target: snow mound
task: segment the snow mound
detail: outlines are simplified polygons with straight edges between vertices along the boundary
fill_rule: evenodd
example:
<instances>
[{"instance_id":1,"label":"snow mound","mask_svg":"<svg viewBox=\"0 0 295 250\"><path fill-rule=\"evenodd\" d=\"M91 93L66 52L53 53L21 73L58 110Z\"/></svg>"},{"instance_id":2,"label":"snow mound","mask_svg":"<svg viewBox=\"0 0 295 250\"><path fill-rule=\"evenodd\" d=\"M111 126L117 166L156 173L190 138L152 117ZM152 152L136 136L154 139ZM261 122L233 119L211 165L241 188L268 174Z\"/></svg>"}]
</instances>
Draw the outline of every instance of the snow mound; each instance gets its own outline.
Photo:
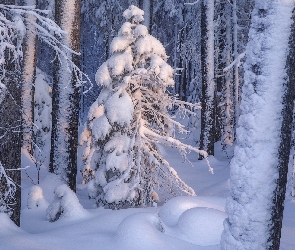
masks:
<instances>
[{"instance_id":1,"label":"snow mound","mask_svg":"<svg viewBox=\"0 0 295 250\"><path fill-rule=\"evenodd\" d=\"M188 196L180 196L172 199L168 201L168 202L164 204L159 213L162 222L166 225L172 227L177 225L179 219L183 212L184 212L189 209L197 207L213 208L221 211L224 212L225 203L225 199L221 198L213 197L200 197L196 196L192 197Z\"/></svg>"},{"instance_id":2,"label":"snow mound","mask_svg":"<svg viewBox=\"0 0 295 250\"><path fill-rule=\"evenodd\" d=\"M116 238L124 250L124 246L128 246L128 249L142 249L142 246L144 246L144 249L160 249L159 246L161 246L166 249L165 245L165 241L161 238L162 232L161 234L162 228L159 219L156 214L148 213L137 213L129 216L124 219L120 224L118 228Z\"/></svg>"},{"instance_id":3,"label":"snow mound","mask_svg":"<svg viewBox=\"0 0 295 250\"><path fill-rule=\"evenodd\" d=\"M221 236L223 229L223 221L227 218L227 214L223 212L216 209L200 207L195 207L197 208L192 208L187 210L183 212L178 221L178 226L181 232L190 240L195 244L204 246L211 245L216 245L220 243Z\"/></svg>"},{"instance_id":4,"label":"snow mound","mask_svg":"<svg viewBox=\"0 0 295 250\"><path fill-rule=\"evenodd\" d=\"M27 207L30 209L37 208L47 208L49 204L46 200L43 195L43 191L41 187L35 185L30 188L28 195L27 203Z\"/></svg>"},{"instance_id":5,"label":"snow mound","mask_svg":"<svg viewBox=\"0 0 295 250\"><path fill-rule=\"evenodd\" d=\"M82 206L79 202L79 201L76 195L66 184L62 184L55 189L54 194L55 192L55 197L54 201L50 204L46 211L47 215L47 219L52 222L53 222L59 219L60 217L68 219L80 219L85 218L88 214L88 213Z\"/></svg>"},{"instance_id":6,"label":"snow mound","mask_svg":"<svg viewBox=\"0 0 295 250\"><path fill-rule=\"evenodd\" d=\"M0 212L0 237L5 236L11 235L15 235L17 233L24 233L24 231L22 230L14 224L14 223L9 217L7 213Z\"/></svg>"}]
</instances>

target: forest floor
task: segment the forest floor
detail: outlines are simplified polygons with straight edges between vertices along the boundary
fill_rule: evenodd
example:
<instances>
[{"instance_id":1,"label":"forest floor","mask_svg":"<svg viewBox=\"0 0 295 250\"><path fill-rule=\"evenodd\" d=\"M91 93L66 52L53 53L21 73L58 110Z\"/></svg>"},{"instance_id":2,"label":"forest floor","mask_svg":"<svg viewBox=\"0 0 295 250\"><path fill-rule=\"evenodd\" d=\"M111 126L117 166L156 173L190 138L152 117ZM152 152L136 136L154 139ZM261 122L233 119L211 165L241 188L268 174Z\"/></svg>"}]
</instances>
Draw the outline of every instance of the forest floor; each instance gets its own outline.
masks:
<instances>
[{"instance_id":1,"label":"forest floor","mask_svg":"<svg viewBox=\"0 0 295 250\"><path fill-rule=\"evenodd\" d=\"M84 209L72 213L67 218L63 217L55 222L46 221L46 210L48 203L44 203L37 208L27 209L27 200L28 192L32 185L32 180L36 180L36 169L27 169L28 174L23 173L22 196L21 228L17 228L4 214L0 214L0 250L7 250L73 250L90 249L113 250L117 249L124 250L191 250L214 250L220 249L219 243L223 227L222 223L225 217L224 206L226 198L229 194L229 164L230 152L224 153L217 144L215 157L210 157L210 163L214 170L214 174L210 173L204 160L199 161L196 153L189 154L189 160L193 163L193 167L188 163L183 163L181 158L175 149L160 149L184 181L195 190L197 197L182 196L171 199L166 203L160 202L157 207L111 210L100 208L93 208L94 201L88 199L87 192L83 185L78 186L77 196ZM295 202L288 199L285 204L284 220L282 232L281 250L295 250ZM60 183L50 175L46 173L46 169L41 170L40 186L43 190L44 197L49 203L54 199L53 191ZM23 153L23 166L32 165L29 159Z\"/></svg>"}]
</instances>

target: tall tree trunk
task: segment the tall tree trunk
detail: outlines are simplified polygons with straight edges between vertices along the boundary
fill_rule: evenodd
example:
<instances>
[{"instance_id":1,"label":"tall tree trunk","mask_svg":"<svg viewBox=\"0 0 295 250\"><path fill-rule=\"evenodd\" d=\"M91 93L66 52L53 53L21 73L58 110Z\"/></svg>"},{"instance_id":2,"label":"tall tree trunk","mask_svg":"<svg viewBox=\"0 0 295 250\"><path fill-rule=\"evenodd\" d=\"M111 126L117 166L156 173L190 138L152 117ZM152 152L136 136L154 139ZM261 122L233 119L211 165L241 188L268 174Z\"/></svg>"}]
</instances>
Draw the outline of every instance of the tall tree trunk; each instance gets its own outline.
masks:
<instances>
[{"instance_id":1,"label":"tall tree trunk","mask_svg":"<svg viewBox=\"0 0 295 250\"><path fill-rule=\"evenodd\" d=\"M293 9L291 35L289 41L289 50L287 60L286 68L288 77L287 80L284 84L285 92L283 100L283 104L284 106L282 112L283 119L281 129L280 139L280 144L278 152L278 161L277 165L278 171L278 178L276 181L276 188L273 194L272 217L272 221L271 232L268 241L272 243L272 247L269 249L279 249L280 243L282 223L284 207L284 203L286 191L289 157L290 153L293 118L294 99L295 83L295 74L294 70L295 60L295 9Z\"/></svg>"},{"instance_id":2,"label":"tall tree trunk","mask_svg":"<svg viewBox=\"0 0 295 250\"><path fill-rule=\"evenodd\" d=\"M34 108L34 95L35 89L34 84L36 72L37 39L37 35L32 32L36 29L30 22L26 22L27 30L26 35L24 39L23 46L23 55L22 78L22 110L23 142L23 146L32 156L33 152L33 148L32 144L33 138ZM37 0L21 0L21 5L33 6L37 5ZM32 15L28 15L27 17L31 22L36 22L36 18Z\"/></svg>"},{"instance_id":3,"label":"tall tree trunk","mask_svg":"<svg viewBox=\"0 0 295 250\"><path fill-rule=\"evenodd\" d=\"M216 94L215 109L216 113L215 122L215 141L221 140L223 133L224 122L225 116L224 112L225 106L224 96L225 80L223 70L226 66L225 54L226 42L226 29L227 29L225 21L226 17L225 2L221 1L216 4L216 9L215 13L217 21L219 24L215 31L215 62L216 87Z\"/></svg>"},{"instance_id":4,"label":"tall tree trunk","mask_svg":"<svg viewBox=\"0 0 295 250\"><path fill-rule=\"evenodd\" d=\"M205 150L210 155L214 155L215 129L214 131L215 119L215 93L214 70L214 0L203 0L201 7L201 50L202 84L202 98L201 103L202 107L201 114L201 126L200 145L200 149Z\"/></svg>"},{"instance_id":5,"label":"tall tree trunk","mask_svg":"<svg viewBox=\"0 0 295 250\"><path fill-rule=\"evenodd\" d=\"M239 115L240 95L240 91L239 70L239 66L237 62L236 63L234 66L234 82L235 98L234 107L235 105L234 111L235 109L235 130L236 128ZM239 57L238 50L238 28L237 9L237 0L233 0L232 9L233 30L233 44L234 60L238 60L238 55Z\"/></svg>"},{"instance_id":6,"label":"tall tree trunk","mask_svg":"<svg viewBox=\"0 0 295 250\"><path fill-rule=\"evenodd\" d=\"M141 23L144 25L148 28L149 32L152 33L152 27L153 19L152 21L153 15L153 0L139 0L139 6L144 12L144 21Z\"/></svg>"},{"instance_id":7,"label":"tall tree trunk","mask_svg":"<svg viewBox=\"0 0 295 250\"><path fill-rule=\"evenodd\" d=\"M78 123L79 90L75 85L77 80L75 75L67 69L65 60L55 61L55 68L52 97L52 130L51 143L50 166L50 171L60 176L69 186L72 190L76 191L77 158ZM56 20L57 24L63 29L68 32L65 41L72 49L78 52L80 45L80 0L61 0L56 2L55 8ZM75 55L70 55L77 66L79 63L79 57Z\"/></svg>"},{"instance_id":8,"label":"tall tree trunk","mask_svg":"<svg viewBox=\"0 0 295 250\"><path fill-rule=\"evenodd\" d=\"M22 142L21 137L21 97L20 70L18 62L16 61L9 60L7 55L7 59L5 65L6 72L2 82L6 87L5 96L3 101L0 106L0 160L8 176L13 180L16 185L16 191L14 199L14 204L11 205L12 212L11 219L16 225L20 226L21 193L21 172L18 170L8 170L11 169L17 169L21 167L21 148ZM13 5L16 2L13 0L2 0L0 3ZM0 185L6 185L6 183L1 178Z\"/></svg>"},{"instance_id":9,"label":"tall tree trunk","mask_svg":"<svg viewBox=\"0 0 295 250\"><path fill-rule=\"evenodd\" d=\"M246 51L247 56L245 68L245 81L242 92L241 113L239 119L239 128L237 132L237 144L234 157L231 162L230 197L227 203L226 208L229 218L224 222L225 227L222 238L222 249L279 249L285 191L290 145L293 101L294 97L294 76L290 67L294 59L294 50L287 61L292 11L294 7L294 1L268 0L256 0L250 32L250 38ZM284 78L289 72L289 80ZM288 67L286 71L286 59Z\"/></svg>"},{"instance_id":10,"label":"tall tree trunk","mask_svg":"<svg viewBox=\"0 0 295 250\"><path fill-rule=\"evenodd\" d=\"M233 125L232 102L233 95L232 76L232 70L228 70L225 74L225 116L224 131L222 140L224 145L227 145L232 146L234 140L233 133ZM226 15L226 35L225 39L226 43L224 54L226 67L227 67L231 64L232 60L232 23L231 18L232 14L231 7L230 5L227 5L225 9Z\"/></svg>"}]
</instances>

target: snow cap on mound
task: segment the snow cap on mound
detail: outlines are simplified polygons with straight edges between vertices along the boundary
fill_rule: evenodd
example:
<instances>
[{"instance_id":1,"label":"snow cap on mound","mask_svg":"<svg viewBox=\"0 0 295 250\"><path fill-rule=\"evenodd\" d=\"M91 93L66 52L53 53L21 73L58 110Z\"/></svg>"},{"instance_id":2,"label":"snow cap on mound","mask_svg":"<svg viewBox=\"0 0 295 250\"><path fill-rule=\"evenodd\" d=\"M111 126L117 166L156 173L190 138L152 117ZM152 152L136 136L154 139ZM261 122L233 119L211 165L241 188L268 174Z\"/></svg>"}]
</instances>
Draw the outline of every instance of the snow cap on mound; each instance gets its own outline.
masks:
<instances>
[{"instance_id":1,"label":"snow cap on mound","mask_svg":"<svg viewBox=\"0 0 295 250\"><path fill-rule=\"evenodd\" d=\"M46 200L43 195L43 191L41 187L36 185L31 187L28 194L27 205L28 208L31 209L40 207L41 208L47 208L49 204Z\"/></svg>"},{"instance_id":2,"label":"snow cap on mound","mask_svg":"<svg viewBox=\"0 0 295 250\"><path fill-rule=\"evenodd\" d=\"M189 209L197 207L213 208L221 211L224 212L225 200L225 199L213 197L201 197L197 196L193 197L187 196L181 196L173 198L166 203L164 204L159 213L162 222L166 225L171 227L177 225L179 217L180 217L183 212Z\"/></svg>"},{"instance_id":3,"label":"snow cap on mound","mask_svg":"<svg viewBox=\"0 0 295 250\"><path fill-rule=\"evenodd\" d=\"M135 23L139 23L143 21L144 20L143 15L144 15L144 11L133 5L131 5L128 9L123 12L123 17L127 18L125 19L127 20L131 20L135 22Z\"/></svg>"},{"instance_id":4,"label":"snow cap on mound","mask_svg":"<svg viewBox=\"0 0 295 250\"><path fill-rule=\"evenodd\" d=\"M181 232L190 240L195 244L204 246L211 245L216 245L220 243L221 236L223 229L223 221L227 218L227 214L223 212L216 209L200 207L195 207L197 208L192 208L187 210L183 212L178 221L178 226Z\"/></svg>"},{"instance_id":5,"label":"snow cap on mound","mask_svg":"<svg viewBox=\"0 0 295 250\"><path fill-rule=\"evenodd\" d=\"M54 194L55 192L55 197L54 201L50 204L46 211L47 215L47 219L52 222L53 222L59 219L60 217L68 219L77 219L84 218L88 213L82 206L79 202L79 201L76 195L66 184L62 184L55 189Z\"/></svg>"}]
</instances>

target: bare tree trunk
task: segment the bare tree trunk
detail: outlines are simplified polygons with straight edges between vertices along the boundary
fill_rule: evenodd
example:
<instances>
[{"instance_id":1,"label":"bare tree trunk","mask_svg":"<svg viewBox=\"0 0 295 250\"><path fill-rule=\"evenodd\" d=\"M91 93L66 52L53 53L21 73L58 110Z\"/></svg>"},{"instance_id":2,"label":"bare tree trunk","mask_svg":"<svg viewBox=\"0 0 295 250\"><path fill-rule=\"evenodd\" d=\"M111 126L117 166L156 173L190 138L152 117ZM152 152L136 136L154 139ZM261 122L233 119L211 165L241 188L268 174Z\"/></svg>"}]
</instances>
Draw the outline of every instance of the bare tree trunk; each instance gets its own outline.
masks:
<instances>
[{"instance_id":1,"label":"bare tree trunk","mask_svg":"<svg viewBox=\"0 0 295 250\"><path fill-rule=\"evenodd\" d=\"M238 60L238 55L239 57L238 50L238 31L237 12L237 0L233 0L232 10L233 30L233 44L234 60ZM240 95L239 90L240 86L239 77L239 66L237 62L234 66L234 78L235 98L235 120L236 126L234 127L237 127L237 123L239 115L239 101Z\"/></svg>"},{"instance_id":2,"label":"bare tree trunk","mask_svg":"<svg viewBox=\"0 0 295 250\"><path fill-rule=\"evenodd\" d=\"M50 172L57 174L67 183L72 190L76 191L77 158L78 124L79 93L79 89L75 86L77 81L76 77L73 73L68 71L64 61L55 61L55 67L53 87L52 98L52 130L51 143L50 166ZM68 32L65 42L74 50L78 53L80 45L80 0L61 0L56 2L55 9L57 24L63 29ZM72 55L72 59L78 66L79 62L79 57L75 55Z\"/></svg>"}]
</instances>

